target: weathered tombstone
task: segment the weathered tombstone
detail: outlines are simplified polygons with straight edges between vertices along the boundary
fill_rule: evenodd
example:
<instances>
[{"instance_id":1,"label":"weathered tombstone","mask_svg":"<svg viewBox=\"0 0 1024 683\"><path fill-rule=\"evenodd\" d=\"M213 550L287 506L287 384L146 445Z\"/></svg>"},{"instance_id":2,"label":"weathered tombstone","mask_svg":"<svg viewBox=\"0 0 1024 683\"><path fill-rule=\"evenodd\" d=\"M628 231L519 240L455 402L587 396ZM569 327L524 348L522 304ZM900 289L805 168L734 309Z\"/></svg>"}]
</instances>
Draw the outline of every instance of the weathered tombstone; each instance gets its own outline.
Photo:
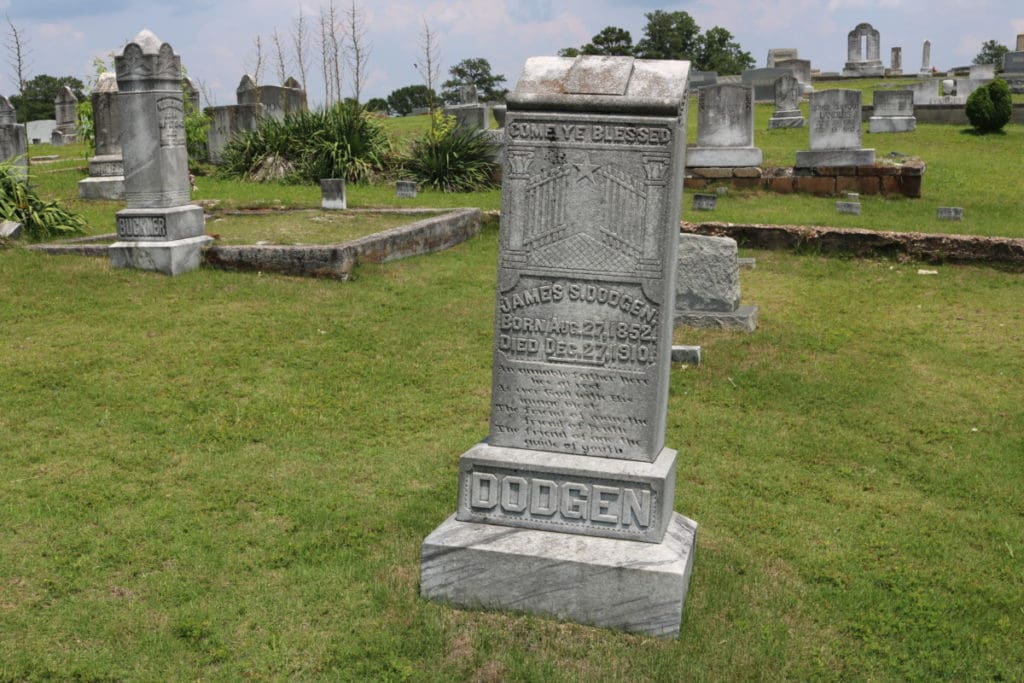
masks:
<instances>
[{"instance_id":1,"label":"weathered tombstone","mask_svg":"<svg viewBox=\"0 0 1024 683\"><path fill-rule=\"evenodd\" d=\"M776 60L776 68L789 69L801 85L808 85L812 84L811 65L810 60L792 59Z\"/></svg>"},{"instance_id":2,"label":"weathered tombstone","mask_svg":"<svg viewBox=\"0 0 1024 683\"><path fill-rule=\"evenodd\" d=\"M671 359L673 363L687 364L692 365L701 365L701 347L692 345L673 345L671 351Z\"/></svg>"},{"instance_id":3,"label":"weathered tombstone","mask_svg":"<svg viewBox=\"0 0 1024 683\"><path fill-rule=\"evenodd\" d=\"M859 215L861 212L861 205L859 201L836 201L836 208L838 213L845 214Z\"/></svg>"},{"instance_id":4,"label":"weathered tombstone","mask_svg":"<svg viewBox=\"0 0 1024 683\"><path fill-rule=\"evenodd\" d=\"M792 74L784 74L775 82L775 109L768 123L768 129L803 127L805 123L805 119L800 109L801 93L801 84Z\"/></svg>"},{"instance_id":5,"label":"weathered tombstone","mask_svg":"<svg viewBox=\"0 0 1024 683\"><path fill-rule=\"evenodd\" d=\"M459 100L460 104L478 104L478 95L476 87L474 84L464 84L459 87Z\"/></svg>"},{"instance_id":6,"label":"weathered tombstone","mask_svg":"<svg viewBox=\"0 0 1024 683\"><path fill-rule=\"evenodd\" d=\"M1024 73L1024 51L1005 53L1003 60L1003 70L1005 73L1020 74Z\"/></svg>"},{"instance_id":7,"label":"weathered tombstone","mask_svg":"<svg viewBox=\"0 0 1024 683\"><path fill-rule=\"evenodd\" d=\"M868 23L860 23L848 35L848 59L842 72L844 77L884 76L884 68L880 59L880 33Z\"/></svg>"},{"instance_id":8,"label":"weathered tombstone","mask_svg":"<svg viewBox=\"0 0 1024 683\"><path fill-rule=\"evenodd\" d=\"M931 44L929 40L925 40L922 49L922 64L919 75L930 77L932 72L931 65L931 58L930 54L931 50Z\"/></svg>"},{"instance_id":9,"label":"weathered tombstone","mask_svg":"<svg viewBox=\"0 0 1024 683\"><path fill-rule=\"evenodd\" d=\"M1024 52L1024 34L1018 34L1016 37L1016 45L1015 50L1018 52Z\"/></svg>"},{"instance_id":10,"label":"weathered tombstone","mask_svg":"<svg viewBox=\"0 0 1024 683\"><path fill-rule=\"evenodd\" d=\"M78 100L69 86L64 86L59 90L55 99L56 121L56 126L51 136L51 144L59 146L77 140L77 108Z\"/></svg>"},{"instance_id":11,"label":"weathered tombstone","mask_svg":"<svg viewBox=\"0 0 1024 683\"><path fill-rule=\"evenodd\" d=\"M757 328L758 306L740 305L739 267L736 241L730 238L707 236L683 233L679 239L674 325L679 326L703 328L731 329L752 332Z\"/></svg>"},{"instance_id":12,"label":"weathered tombstone","mask_svg":"<svg viewBox=\"0 0 1024 683\"><path fill-rule=\"evenodd\" d=\"M0 96L0 161L9 162L15 175L23 180L27 180L28 162L28 139L26 125L18 124L15 109L7 97Z\"/></svg>"},{"instance_id":13,"label":"weathered tombstone","mask_svg":"<svg viewBox=\"0 0 1024 683\"><path fill-rule=\"evenodd\" d=\"M215 164L220 164L223 160L222 156L224 149L233 136L238 133L257 130L260 122L264 115L264 108L262 104L255 103L212 107L208 109L210 116L210 126L207 133L207 148L210 161Z\"/></svg>"},{"instance_id":14,"label":"weathered tombstone","mask_svg":"<svg viewBox=\"0 0 1024 683\"><path fill-rule=\"evenodd\" d=\"M895 76L902 75L902 52L901 47L892 47L890 53L890 68L887 72L887 76Z\"/></svg>"},{"instance_id":15,"label":"weathered tombstone","mask_svg":"<svg viewBox=\"0 0 1024 683\"><path fill-rule=\"evenodd\" d=\"M697 89L697 146L687 148L687 165L691 167L742 167L759 166L763 159L762 151L753 145L753 89L748 86L729 84L712 85Z\"/></svg>"},{"instance_id":16,"label":"weathered tombstone","mask_svg":"<svg viewBox=\"0 0 1024 683\"><path fill-rule=\"evenodd\" d=\"M473 131L478 130L485 130L489 127L490 119L490 113L488 105L478 104L464 104L460 105L448 105L444 107L444 114L450 116L454 116L456 120L456 126L461 129L469 130Z\"/></svg>"},{"instance_id":17,"label":"weathered tombstone","mask_svg":"<svg viewBox=\"0 0 1024 683\"><path fill-rule=\"evenodd\" d=\"M298 82L293 78L286 79L285 83L279 86L273 85L257 85L254 78L247 74L242 77L236 91L236 103L241 106L262 105L261 115L276 120L282 120L288 114L307 110L307 95Z\"/></svg>"},{"instance_id":18,"label":"weathered tombstone","mask_svg":"<svg viewBox=\"0 0 1024 683\"><path fill-rule=\"evenodd\" d=\"M963 219L964 211L962 207L937 207L937 218L940 220L945 220L960 221Z\"/></svg>"},{"instance_id":19,"label":"weathered tombstone","mask_svg":"<svg viewBox=\"0 0 1024 683\"><path fill-rule=\"evenodd\" d=\"M773 68L777 66L777 62L781 60L791 60L798 59L798 48L774 48L769 49L766 64L766 68Z\"/></svg>"},{"instance_id":20,"label":"weathered tombstone","mask_svg":"<svg viewBox=\"0 0 1024 683\"><path fill-rule=\"evenodd\" d=\"M861 125L861 92L856 90L836 89L815 92L810 95L809 119L810 139L810 151L797 151L795 167L806 168L825 166L867 166L875 163L875 149L861 149L862 132Z\"/></svg>"},{"instance_id":21,"label":"weathered tombstone","mask_svg":"<svg viewBox=\"0 0 1024 683\"><path fill-rule=\"evenodd\" d=\"M714 71L692 71L690 77L688 87L691 90L701 87L718 84L718 73Z\"/></svg>"},{"instance_id":22,"label":"weathered tombstone","mask_svg":"<svg viewBox=\"0 0 1024 683\"><path fill-rule=\"evenodd\" d=\"M320 183L322 199L321 204L322 209L327 210L347 210L346 185L344 178L332 178L330 179L321 179Z\"/></svg>"},{"instance_id":23,"label":"weathered tombstone","mask_svg":"<svg viewBox=\"0 0 1024 683\"><path fill-rule=\"evenodd\" d=\"M413 198L417 197L417 185L415 181L406 181L400 180L396 182L396 197L401 198Z\"/></svg>"},{"instance_id":24,"label":"weathered tombstone","mask_svg":"<svg viewBox=\"0 0 1024 683\"><path fill-rule=\"evenodd\" d=\"M913 105L926 105L935 103L941 99L940 88L940 80L935 78L922 79L907 88L912 94Z\"/></svg>"},{"instance_id":25,"label":"weathered tombstone","mask_svg":"<svg viewBox=\"0 0 1024 683\"><path fill-rule=\"evenodd\" d=\"M741 81L743 85L751 86L754 90L754 100L759 102L772 101L775 93L774 91L775 81L780 77L786 74L792 74L792 69L774 68L763 68L761 69L749 69L744 71L741 76Z\"/></svg>"},{"instance_id":26,"label":"weathered tombstone","mask_svg":"<svg viewBox=\"0 0 1024 683\"><path fill-rule=\"evenodd\" d=\"M717 194L711 194L697 193L693 195L693 201L692 206L693 210L704 211L714 211L717 207Z\"/></svg>"},{"instance_id":27,"label":"weathered tombstone","mask_svg":"<svg viewBox=\"0 0 1024 683\"><path fill-rule=\"evenodd\" d=\"M122 151L120 144L120 133L121 129L117 77L112 71L101 74L91 95L93 117L95 155L89 159L89 176L78 183L79 198L90 199L119 200L125 198L125 184Z\"/></svg>"},{"instance_id":28,"label":"weathered tombstone","mask_svg":"<svg viewBox=\"0 0 1024 683\"><path fill-rule=\"evenodd\" d=\"M888 90L884 91L873 91L873 110L872 115L869 119L869 133L897 133L914 131L916 127L916 119L914 112L913 92L907 90Z\"/></svg>"},{"instance_id":29,"label":"weathered tombstone","mask_svg":"<svg viewBox=\"0 0 1024 683\"><path fill-rule=\"evenodd\" d=\"M180 59L169 44L161 41L150 31L144 29L115 57L125 186L127 208L116 213L118 241L109 247L112 267L137 268L176 276L200 266L202 248L213 239L205 234L203 208L190 203L190 184L185 135Z\"/></svg>"},{"instance_id":30,"label":"weathered tombstone","mask_svg":"<svg viewBox=\"0 0 1024 683\"><path fill-rule=\"evenodd\" d=\"M692 563L696 524L673 511L676 452L664 444L678 224L684 168L687 62L589 56L576 58L538 57L528 59L508 106L495 331L491 427L488 439L461 457L458 512L429 535L422 546L421 595L463 606L522 610L590 624L661 636L677 636Z\"/></svg>"},{"instance_id":31,"label":"weathered tombstone","mask_svg":"<svg viewBox=\"0 0 1024 683\"><path fill-rule=\"evenodd\" d=\"M969 79L975 81L992 81L995 77L995 64L975 64L970 66L969 71Z\"/></svg>"},{"instance_id":32,"label":"weathered tombstone","mask_svg":"<svg viewBox=\"0 0 1024 683\"><path fill-rule=\"evenodd\" d=\"M201 111L200 100L200 94L193 81L189 76L183 76L182 81L183 99L191 111Z\"/></svg>"}]
</instances>

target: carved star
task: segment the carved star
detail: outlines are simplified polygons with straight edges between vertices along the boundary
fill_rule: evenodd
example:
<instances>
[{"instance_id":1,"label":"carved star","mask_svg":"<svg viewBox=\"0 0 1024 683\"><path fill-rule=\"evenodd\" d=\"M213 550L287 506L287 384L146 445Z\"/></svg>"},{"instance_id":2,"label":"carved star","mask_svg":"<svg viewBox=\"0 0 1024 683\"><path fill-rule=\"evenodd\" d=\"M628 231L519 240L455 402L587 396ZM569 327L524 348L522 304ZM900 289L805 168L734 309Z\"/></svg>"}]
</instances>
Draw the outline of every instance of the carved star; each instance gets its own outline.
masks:
<instances>
[{"instance_id":1,"label":"carved star","mask_svg":"<svg viewBox=\"0 0 1024 683\"><path fill-rule=\"evenodd\" d=\"M594 165L590 163L589 157L585 157L581 162L573 162L572 165L576 168L578 175L577 182L581 182L588 179L592 184L597 184L596 179L592 176L603 166L599 165Z\"/></svg>"}]
</instances>

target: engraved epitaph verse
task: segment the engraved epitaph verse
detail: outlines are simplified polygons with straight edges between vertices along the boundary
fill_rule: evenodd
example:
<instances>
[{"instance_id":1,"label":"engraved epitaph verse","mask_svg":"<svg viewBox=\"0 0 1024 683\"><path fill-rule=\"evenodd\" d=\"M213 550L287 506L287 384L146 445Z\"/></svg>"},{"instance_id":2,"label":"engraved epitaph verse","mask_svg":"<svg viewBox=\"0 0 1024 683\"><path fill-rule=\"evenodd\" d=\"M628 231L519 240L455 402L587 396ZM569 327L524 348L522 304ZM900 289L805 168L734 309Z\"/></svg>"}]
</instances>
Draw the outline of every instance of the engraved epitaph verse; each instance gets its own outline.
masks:
<instances>
[{"instance_id":1,"label":"engraved epitaph verse","mask_svg":"<svg viewBox=\"0 0 1024 683\"><path fill-rule=\"evenodd\" d=\"M663 288L670 265L664 257L675 243L666 217L677 193L670 191L672 152L678 132L675 119L631 120L623 117L521 113L508 122L501 254L494 337L493 395L490 444L601 457L651 460L661 446L660 389L667 371L666 344L670 344L671 318L662 316L672 294Z\"/></svg>"}]
</instances>

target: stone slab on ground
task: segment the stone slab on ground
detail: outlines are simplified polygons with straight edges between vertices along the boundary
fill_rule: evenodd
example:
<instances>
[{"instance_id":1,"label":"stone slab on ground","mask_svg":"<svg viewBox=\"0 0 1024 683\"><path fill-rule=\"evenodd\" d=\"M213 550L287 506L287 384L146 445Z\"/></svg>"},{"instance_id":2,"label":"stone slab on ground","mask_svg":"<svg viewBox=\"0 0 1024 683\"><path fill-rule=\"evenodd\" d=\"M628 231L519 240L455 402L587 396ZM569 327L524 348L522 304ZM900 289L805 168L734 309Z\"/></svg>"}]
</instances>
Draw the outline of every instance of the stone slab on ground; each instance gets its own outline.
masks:
<instances>
[{"instance_id":1,"label":"stone slab on ground","mask_svg":"<svg viewBox=\"0 0 1024 683\"><path fill-rule=\"evenodd\" d=\"M502 609L535 613L591 625L665 637L677 637L693 563L697 523L674 512L663 541L655 544L456 521L453 514L424 540L421 550L420 592L424 598L443 601L462 608Z\"/></svg>"},{"instance_id":2,"label":"stone slab on ground","mask_svg":"<svg viewBox=\"0 0 1024 683\"><path fill-rule=\"evenodd\" d=\"M710 329L734 330L752 332L757 329L758 315L758 307L754 305L741 305L734 311L704 311L682 310L677 309L674 313L674 320L675 326L681 326Z\"/></svg>"},{"instance_id":3,"label":"stone slab on ground","mask_svg":"<svg viewBox=\"0 0 1024 683\"><path fill-rule=\"evenodd\" d=\"M840 166L867 166L875 164L875 149L859 149L857 150L822 150L800 151L796 152L795 168L831 167Z\"/></svg>"},{"instance_id":4,"label":"stone slab on ground","mask_svg":"<svg viewBox=\"0 0 1024 683\"><path fill-rule=\"evenodd\" d=\"M763 161L763 151L758 147L735 148L715 147L688 147L686 153L686 168L705 167L733 167L760 166Z\"/></svg>"},{"instance_id":5,"label":"stone slab on ground","mask_svg":"<svg viewBox=\"0 0 1024 683\"><path fill-rule=\"evenodd\" d=\"M175 276L197 268L202 263L202 249L214 239L206 235L176 240L154 242L120 241L110 245L109 250L111 266L115 268L132 268L158 272L168 275Z\"/></svg>"},{"instance_id":6,"label":"stone slab on ground","mask_svg":"<svg viewBox=\"0 0 1024 683\"><path fill-rule=\"evenodd\" d=\"M701 347L689 345L673 345L671 353L671 358L673 363L677 363L695 365L701 365Z\"/></svg>"},{"instance_id":7,"label":"stone slab on ground","mask_svg":"<svg viewBox=\"0 0 1024 683\"><path fill-rule=\"evenodd\" d=\"M873 116L869 118L869 133L894 133L911 132L916 130L916 117L912 116Z\"/></svg>"},{"instance_id":8,"label":"stone slab on ground","mask_svg":"<svg viewBox=\"0 0 1024 683\"><path fill-rule=\"evenodd\" d=\"M93 200L123 200L125 196L125 182L123 176L105 176L101 177L87 177L78 182L78 191L80 199Z\"/></svg>"}]
</instances>

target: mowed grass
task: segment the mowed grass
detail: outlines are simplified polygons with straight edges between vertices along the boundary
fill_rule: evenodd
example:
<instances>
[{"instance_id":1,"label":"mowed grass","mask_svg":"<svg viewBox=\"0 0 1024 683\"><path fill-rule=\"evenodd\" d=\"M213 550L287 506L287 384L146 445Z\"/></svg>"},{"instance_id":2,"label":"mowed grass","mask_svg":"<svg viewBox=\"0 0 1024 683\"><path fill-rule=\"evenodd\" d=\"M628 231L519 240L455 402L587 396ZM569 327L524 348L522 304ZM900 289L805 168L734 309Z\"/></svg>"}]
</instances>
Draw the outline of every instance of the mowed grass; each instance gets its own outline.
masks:
<instances>
[{"instance_id":1,"label":"mowed grass","mask_svg":"<svg viewBox=\"0 0 1024 683\"><path fill-rule=\"evenodd\" d=\"M497 229L490 223L478 237L443 253L358 270L352 283L202 270L175 278L110 268L104 259L47 256L14 248L0 252L0 387L0 680L322 679L331 680L1020 680L1024 675L1024 410L1020 401L1024 328L1020 276L982 267L938 267L938 275L919 275L917 265L756 251L757 269L743 272L743 300L761 306L761 325L754 334L677 330L676 342L702 344L704 365L672 369L666 441L679 451L675 509L700 522L695 565L679 640L660 640L521 615L456 610L418 598L419 544L455 508L458 456L488 432Z\"/></svg>"},{"instance_id":2,"label":"mowed grass","mask_svg":"<svg viewBox=\"0 0 1024 683\"><path fill-rule=\"evenodd\" d=\"M219 244L253 244L259 242L281 245L316 244L338 244L437 215L437 213L405 214L370 213L343 211L300 210L264 213L233 213L221 214L207 221L207 232L217 236Z\"/></svg>"}]
</instances>

